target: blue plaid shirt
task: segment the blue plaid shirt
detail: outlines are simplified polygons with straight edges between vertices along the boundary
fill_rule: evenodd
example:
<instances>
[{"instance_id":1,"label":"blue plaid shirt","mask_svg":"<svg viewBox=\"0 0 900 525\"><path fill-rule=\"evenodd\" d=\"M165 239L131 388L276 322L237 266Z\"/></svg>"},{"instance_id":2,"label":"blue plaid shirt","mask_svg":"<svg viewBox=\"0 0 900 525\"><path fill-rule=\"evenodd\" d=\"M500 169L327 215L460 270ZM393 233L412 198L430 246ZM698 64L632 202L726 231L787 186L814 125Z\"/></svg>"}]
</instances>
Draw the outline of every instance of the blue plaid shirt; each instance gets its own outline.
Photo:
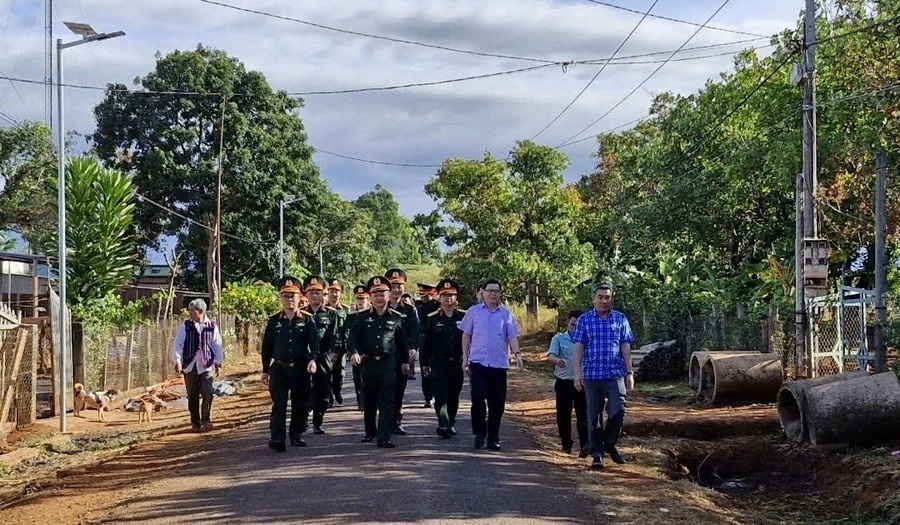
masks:
<instances>
[{"instance_id":1,"label":"blue plaid shirt","mask_svg":"<svg viewBox=\"0 0 900 525\"><path fill-rule=\"evenodd\" d=\"M626 367L619 348L622 343L629 343L633 341L633 335L627 319L623 313L615 310L610 310L606 318L602 318L596 311L592 309L579 317L571 339L573 343L581 343L584 347L581 364L582 372L582 378L588 380L605 380L615 378L624 377L626 373Z\"/></svg>"}]
</instances>

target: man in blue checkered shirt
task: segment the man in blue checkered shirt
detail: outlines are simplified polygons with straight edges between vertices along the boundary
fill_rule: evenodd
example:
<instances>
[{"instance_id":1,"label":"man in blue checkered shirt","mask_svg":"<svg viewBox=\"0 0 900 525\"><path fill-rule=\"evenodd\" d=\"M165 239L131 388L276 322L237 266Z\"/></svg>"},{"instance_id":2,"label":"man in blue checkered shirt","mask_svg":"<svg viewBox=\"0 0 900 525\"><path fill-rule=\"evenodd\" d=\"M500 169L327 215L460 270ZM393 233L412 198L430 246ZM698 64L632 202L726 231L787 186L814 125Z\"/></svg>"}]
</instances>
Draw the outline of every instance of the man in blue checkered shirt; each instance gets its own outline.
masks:
<instances>
[{"instance_id":1,"label":"man in blue checkered shirt","mask_svg":"<svg viewBox=\"0 0 900 525\"><path fill-rule=\"evenodd\" d=\"M594 308L579 317L571 339L574 344L574 354L575 388L586 392L587 418L589 429L589 444L587 449L582 449L581 457L593 456L592 470L602 470L604 454L608 454L611 460L619 465L626 462L616 448L617 440L622 429L625 414L626 392L634 389L634 378L632 370L631 353L632 332L625 314L611 309L613 292L610 284L603 283L592 286L592 301ZM602 414L605 405L607 420L604 428Z\"/></svg>"}]
</instances>

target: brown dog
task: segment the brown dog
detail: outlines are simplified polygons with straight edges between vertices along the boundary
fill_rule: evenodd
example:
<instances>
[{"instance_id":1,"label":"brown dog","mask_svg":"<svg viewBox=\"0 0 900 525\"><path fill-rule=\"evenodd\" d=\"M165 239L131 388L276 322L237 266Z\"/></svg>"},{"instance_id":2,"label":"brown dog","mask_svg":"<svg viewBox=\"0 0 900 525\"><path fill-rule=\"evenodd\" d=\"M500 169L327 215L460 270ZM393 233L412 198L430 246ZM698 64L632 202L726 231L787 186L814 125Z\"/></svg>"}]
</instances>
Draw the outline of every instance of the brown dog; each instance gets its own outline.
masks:
<instances>
[{"instance_id":1,"label":"brown dog","mask_svg":"<svg viewBox=\"0 0 900 525\"><path fill-rule=\"evenodd\" d=\"M155 408L155 402L146 398L140 398L136 401L140 402L138 410L139 419L139 423L143 423L145 422L152 423L152 414Z\"/></svg>"},{"instance_id":2,"label":"brown dog","mask_svg":"<svg viewBox=\"0 0 900 525\"><path fill-rule=\"evenodd\" d=\"M85 391L84 386L80 383L74 384L74 393L73 412L76 417L81 417L80 413L83 409L88 408L96 409L98 412L98 420L102 422L106 422L104 412L108 410L111 403L118 395L117 389L110 389L106 391L94 392L89 393Z\"/></svg>"}]
</instances>

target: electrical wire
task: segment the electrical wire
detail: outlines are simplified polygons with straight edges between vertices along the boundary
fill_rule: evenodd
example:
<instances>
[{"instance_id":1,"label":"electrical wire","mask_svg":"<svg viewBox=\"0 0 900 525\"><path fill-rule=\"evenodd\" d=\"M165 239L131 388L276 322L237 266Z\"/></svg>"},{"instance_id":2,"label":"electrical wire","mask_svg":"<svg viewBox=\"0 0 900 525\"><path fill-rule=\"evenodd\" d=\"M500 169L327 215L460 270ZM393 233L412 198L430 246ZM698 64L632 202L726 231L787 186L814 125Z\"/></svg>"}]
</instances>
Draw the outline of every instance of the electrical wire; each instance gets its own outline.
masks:
<instances>
[{"instance_id":1,"label":"electrical wire","mask_svg":"<svg viewBox=\"0 0 900 525\"><path fill-rule=\"evenodd\" d=\"M765 37L766 36L758 33L747 32L703 24L703 25L695 22L659 15L649 15L653 18L689 25L717 31L744 35ZM636 14L642 14L640 11L607 2L596 0L587 0L587 1L607 7Z\"/></svg>"},{"instance_id":2,"label":"electrical wire","mask_svg":"<svg viewBox=\"0 0 900 525\"><path fill-rule=\"evenodd\" d=\"M405 163L384 161L368 159L347 155L337 153L313 147L315 151L336 157L370 164L399 167L422 168L440 168L441 164L425 164Z\"/></svg>"},{"instance_id":3,"label":"electrical wire","mask_svg":"<svg viewBox=\"0 0 900 525\"><path fill-rule=\"evenodd\" d=\"M456 48L435 44L427 43L392 37L339 28L305 20L233 5L213 0L200 0L200 2L230 9L291 22L330 31L356 36L440 50L468 55L524 61L561 65L568 64L572 61L551 60L539 58L481 52Z\"/></svg>"},{"instance_id":4,"label":"electrical wire","mask_svg":"<svg viewBox=\"0 0 900 525\"><path fill-rule=\"evenodd\" d=\"M564 146L575 139L580 135L594 126L602 120L629 99L632 95L652 78L680 51L723 9L732 0L725 0L707 19L704 23L694 31L688 39L683 42L681 46L674 52L651 73L624 97L602 115L587 126L556 146L558 148Z\"/></svg>"},{"instance_id":5,"label":"electrical wire","mask_svg":"<svg viewBox=\"0 0 900 525\"><path fill-rule=\"evenodd\" d=\"M630 32L601 67L589 81L580 91L555 117L536 133L532 136L530 140L534 140L561 118L579 99L601 74L615 57L627 43L646 19L655 6L658 4L659 0L654 0L650 6Z\"/></svg>"}]
</instances>

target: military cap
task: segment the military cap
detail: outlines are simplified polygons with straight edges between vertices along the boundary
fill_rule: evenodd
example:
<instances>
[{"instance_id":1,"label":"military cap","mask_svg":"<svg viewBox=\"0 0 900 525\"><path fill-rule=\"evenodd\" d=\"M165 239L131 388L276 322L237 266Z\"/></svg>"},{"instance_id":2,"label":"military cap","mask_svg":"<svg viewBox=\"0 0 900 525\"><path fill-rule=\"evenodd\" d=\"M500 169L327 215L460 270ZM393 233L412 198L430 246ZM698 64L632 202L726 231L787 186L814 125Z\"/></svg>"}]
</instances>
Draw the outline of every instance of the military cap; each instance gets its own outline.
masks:
<instances>
[{"instance_id":1,"label":"military cap","mask_svg":"<svg viewBox=\"0 0 900 525\"><path fill-rule=\"evenodd\" d=\"M384 276L388 279L390 283L398 283L405 284L407 281L407 276L405 272L401 269L397 268L393 268L387 270Z\"/></svg>"},{"instance_id":2,"label":"military cap","mask_svg":"<svg viewBox=\"0 0 900 525\"><path fill-rule=\"evenodd\" d=\"M353 293L355 297L360 298L369 296L369 291L366 285L358 285L353 288Z\"/></svg>"},{"instance_id":3,"label":"military cap","mask_svg":"<svg viewBox=\"0 0 900 525\"><path fill-rule=\"evenodd\" d=\"M340 280L336 279L332 279L330 283L327 288L329 290L336 290L343 291L343 285Z\"/></svg>"},{"instance_id":4,"label":"military cap","mask_svg":"<svg viewBox=\"0 0 900 525\"><path fill-rule=\"evenodd\" d=\"M276 288L278 289L279 293L301 293L300 287L301 281L295 277L289 276L284 276L278 280L276 284Z\"/></svg>"},{"instance_id":5,"label":"military cap","mask_svg":"<svg viewBox=\"0 0 900 525\"><path fill-rule=\"evenodd\" d=\"M435 292L436 286L434 285L429 284L425 283L417 283L417 286L419 293L431 293Z\"/></svg>"},{"instance_id":6,"label":"military cap","mask_svg":"<svg viewBox=\"0 0 900 525\"><path fill-rule=\"evenodd\" d=\"M446 294L458 294L459 290L459 285L456 281L449 279L442 279L437 286L437 292L439 295Z\"/></svg>"},{"instance_id":7,"label":"military cap","mask_svg":"<svg viewBox=\"0 0 900 525\"><path fill-rule=\"evenodd\" d=\"M304 292L312 290L324 290L326 282L325 279L318 275L310 275L305 278L303 282L303 288Z\"/></svg>"},{"instance_id":8,"label":"military cap","mask_svg":"<svg viewBox=\"0 0 900 525\"><path fill-rule=\"evenodd\" d=\"M367 287L370 293L379 291L383 291L390 290L390 285L388 281L385 277L381 276L376 276L369 279L367 283Z\"/></svg>"}]
</instances>

